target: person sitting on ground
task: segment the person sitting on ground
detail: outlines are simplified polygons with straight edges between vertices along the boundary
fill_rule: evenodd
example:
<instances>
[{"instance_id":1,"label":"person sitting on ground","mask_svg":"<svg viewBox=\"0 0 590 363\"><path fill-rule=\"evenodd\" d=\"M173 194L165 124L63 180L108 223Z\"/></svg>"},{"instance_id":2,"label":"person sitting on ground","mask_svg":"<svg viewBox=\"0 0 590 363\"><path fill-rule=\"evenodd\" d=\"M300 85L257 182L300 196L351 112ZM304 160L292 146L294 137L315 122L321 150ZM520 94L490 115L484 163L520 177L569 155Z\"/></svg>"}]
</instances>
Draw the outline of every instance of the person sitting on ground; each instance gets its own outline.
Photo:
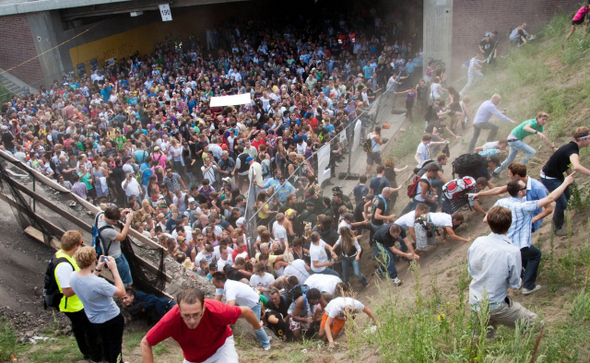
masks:
<instances>
[{"instance_id":1,"label":"person sitting on ground","mask_svg":"<svg viewBox=\"0 0 590 363\"><path fill-rule=\"evenodd\" d=\"M134 290L133 288L127 287L125 290L125 295L121 297L121 301L124 311L130 315L130 318L135 319L147 320L148 324L152 325L159 321L176 303L172 299L165 297L157 297L153 295L139 291Z\"/></svg>"},{"instance_id":2,"label":"person sitting on ground","mask_svg":"<svg viewBox=\"0 0 590 363\"><path fill-rule=\"evenodd\" d=\"M476 315L482 308L482 302L487 301L489 312L489 319L486 330L488 339L493 339L498 325L504 325L513 329L517 326L526 329L531 329L536 323L537 315L522 306L508 295L508 288L517 289L521 288L521 278L522 268L520 251L506 235L512 223L512 213L510 209L498 206L494 206L488 213L486 220L492 232L487 236L478 237L468 249L468 272L472 279L469 288L469 305ZM543 322L536 325L542 328Z\"/></svg>"},{"instance_id":3,"label":"person sitting on ground","mask_svg":"<svg viewBox=\"0 0 590 363\"><path fill-rule=\"evenodd\" d=\"M445 213L436 213L430 212L418 217L413 228L416 239L416 253L421 254L427 251L429 245L435 243L435 235L437 227L443 227L443 237L445 240L448 234L452 240L464 242L470 242L471 238L464 238L455 234L454 229L458 227L463 223L464 219L463 215L459 212L453 213L452 215Z\"/></svg>"},{"instance_id":4,"label":"person sitting on ground","mask_svg":"<svg viewBox=\"0 0 590 363\"><path fill-rule=\"evenodd\" d=\"M319 323L321 320L321 313L323 308L327 305L322 296L321 292L315 288L310 288L309 290L300 296L293 302L291 304L288 310L289 321L289 325L295 339L298 340L302 340L304 336L312 336L317 329L312 325L314 322ZM319 304L322 308L317 308Z\"/></svg>"},{"instance_id":5,"label":"person sitting on ground","mask_svg":"<svg viewBox=\"0 0 590 363\"><path fill-rule=\"evenodd\" d=\"M254 313L258 321L260 321L261 315L261 303L259 295L247 285L237 281L229 280L223 272L216 271L212 276L212 282L216 289L215 300L220 301L225 294L226 300L226 304L232 306L242 306L250 308ZM262 327L258 329L255 328L255 333L258 340L265 350L270 350L270 340Z\"/></svg>"},{"instance_id":6,"label":"person sitting on ground","mask_svg":"<svg viewBox=\"0 0 590 363\"><path fill-rule=\"evenodd\" d=\"M270 287L272 283L275 279L272 275L265 270L265 265L260 262L256 262L253 267L254 274L250 278L249 284L253 288L257 290L260 294L264 295L266 299L269 299L269 295Z\"/></svg>"},{"instance_id":7,"label":"person sitting on ground","mask_svg":"<svg viewBox=\"0 0 590 363\"><path fill-rule=\"evenodd\" d=\"M372 313L372 311L359 301L350 297L336 297L329 302L324 310L318 335L319 338L327 340L331 349L335 346L334 338L336 338L342 331L348 318L354 319L356 315L361 311L365 313L373 322L376 326L378 324Z\"/></svg>"}]
</instances>

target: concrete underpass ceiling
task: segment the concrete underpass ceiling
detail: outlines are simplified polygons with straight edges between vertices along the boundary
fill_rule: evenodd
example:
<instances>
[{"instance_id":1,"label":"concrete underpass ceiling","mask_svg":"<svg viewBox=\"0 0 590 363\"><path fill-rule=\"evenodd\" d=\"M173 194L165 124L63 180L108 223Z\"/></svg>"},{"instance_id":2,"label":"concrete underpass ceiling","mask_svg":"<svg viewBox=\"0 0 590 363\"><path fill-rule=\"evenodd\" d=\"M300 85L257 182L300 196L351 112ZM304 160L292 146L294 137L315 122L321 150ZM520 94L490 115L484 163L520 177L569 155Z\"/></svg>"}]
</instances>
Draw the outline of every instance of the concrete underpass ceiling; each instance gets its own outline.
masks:
<instances>
[{"instance_id":1,"label":"concrete underpass ceiling","mask_svg":"<svg viewBox=\"0 0 590 363\"><path fill-rule=\"evenodd\" d=\"M218 4L249 1L251 0L175 0L171 1L153 0L132 0L118 3L108 3L74 8L62 9L61 14L62 21L72 21L78 19L89 17L104 16L116 14L127 13L137 11L149 11L158 10L158 4L169 3L172 9L176 8L189 7Z\"/></svg>"}]
</instances>

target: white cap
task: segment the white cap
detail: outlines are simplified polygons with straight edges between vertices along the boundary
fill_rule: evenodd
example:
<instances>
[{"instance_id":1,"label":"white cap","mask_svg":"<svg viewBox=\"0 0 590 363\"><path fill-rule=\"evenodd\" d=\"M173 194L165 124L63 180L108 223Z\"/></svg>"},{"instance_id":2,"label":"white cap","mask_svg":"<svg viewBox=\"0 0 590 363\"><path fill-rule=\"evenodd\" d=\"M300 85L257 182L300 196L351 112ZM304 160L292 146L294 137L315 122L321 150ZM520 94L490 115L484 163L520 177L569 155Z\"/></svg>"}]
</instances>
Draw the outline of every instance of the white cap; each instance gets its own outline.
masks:
<instances>
[{"instance_id":1,"label":"white cap","mask_svg":"<svg viewBox=\"0 0 590 363\"><path fill-rule=\"evenodd\" d=\"M195 202L195 199L191 197L192 198L188 198L188 203L189 203Z\"/></svg>"},{"instance_id":2,"label":"white cap","mask_svg":"<svg viewBox=\"0 0 590 363\"><path fill-rule=\"evenodd\" d=\"M244 225L245 219L244 217L241 217L236 220L236 226L241 227Z\"/></svg>"}]
</instances>

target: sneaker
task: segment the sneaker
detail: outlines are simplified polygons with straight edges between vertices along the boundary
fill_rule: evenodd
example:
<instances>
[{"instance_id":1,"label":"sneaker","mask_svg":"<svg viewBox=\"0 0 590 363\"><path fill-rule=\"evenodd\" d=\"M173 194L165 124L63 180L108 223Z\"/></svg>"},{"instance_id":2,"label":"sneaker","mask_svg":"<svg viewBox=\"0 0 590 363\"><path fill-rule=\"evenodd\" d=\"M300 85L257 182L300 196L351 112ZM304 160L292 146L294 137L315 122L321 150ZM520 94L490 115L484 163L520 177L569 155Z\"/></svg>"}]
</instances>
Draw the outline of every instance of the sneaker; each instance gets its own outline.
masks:
<instances>
[{"instance_id":1,"label":"sneaker","mask_svg":"<svg viewBox=\"0 0 590 363\"><path fill-rule=\"evenodd\" d=\"M525 288L522 289L522 294L525 295L529 295L541 289L541 285L536 285L533 289L529 289Z\"/></svg>"},{"instance_id":2,"label":"sneaker","mask_svg":"<svg viewBox=\"0 0 590 363\"><path fill-rule=\"evenodd\" d=\"M568 234L566 229L562 227L563 228L556 229L554 232L556 236L567 236L567 234Z\"/></svg>"},{"instance_id":3,"label":"sneaker","mask_svg":"<svg viewBox=\"0 0 590 363\"><path fill-rule=\"evenodd\" d=\"M402 280L401 280L397 277L396 277L392 279L392 283L396 285L396 286L400 286L403 283Z\"/></svg>"}]
</instances>

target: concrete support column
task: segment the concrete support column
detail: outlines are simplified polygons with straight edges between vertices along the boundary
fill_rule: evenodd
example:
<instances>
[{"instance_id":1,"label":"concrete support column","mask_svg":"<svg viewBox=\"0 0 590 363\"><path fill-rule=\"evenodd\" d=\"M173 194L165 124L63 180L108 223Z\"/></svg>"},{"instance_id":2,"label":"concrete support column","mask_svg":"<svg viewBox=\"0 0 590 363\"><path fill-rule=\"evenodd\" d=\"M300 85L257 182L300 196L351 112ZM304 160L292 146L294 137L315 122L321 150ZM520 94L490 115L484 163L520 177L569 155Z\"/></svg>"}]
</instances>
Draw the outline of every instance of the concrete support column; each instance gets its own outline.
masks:
<instances>
[{"instance_id":1,"label":"concrete support column","mask_svg":"<svg viewBox=\"0 0 590 363\"><path fill-rule=\"evenodd\" d=\"M54 79L59 79L64 72L64 68L59 48L51 49L59 45L57 31L63 31L58 11L43 11L27 14L27 18L35 46L44 79L40 83L32 86L37 88L41 85L50 86Z\"/></svg>"},{"instance_id":2,"label":"concrete support column","mask_svg":"<svg viewBox=\"0 0 590 363\"><path fill-rule=\"evenodd\" d=\"M424 63L423 69L425 72L429 59L441 60L445 62L447 71L447 76L450 77L451 64L452 60L453 13L453 0L424 0L423 25L423 41Z\"/></svg>"}]
</instances>

